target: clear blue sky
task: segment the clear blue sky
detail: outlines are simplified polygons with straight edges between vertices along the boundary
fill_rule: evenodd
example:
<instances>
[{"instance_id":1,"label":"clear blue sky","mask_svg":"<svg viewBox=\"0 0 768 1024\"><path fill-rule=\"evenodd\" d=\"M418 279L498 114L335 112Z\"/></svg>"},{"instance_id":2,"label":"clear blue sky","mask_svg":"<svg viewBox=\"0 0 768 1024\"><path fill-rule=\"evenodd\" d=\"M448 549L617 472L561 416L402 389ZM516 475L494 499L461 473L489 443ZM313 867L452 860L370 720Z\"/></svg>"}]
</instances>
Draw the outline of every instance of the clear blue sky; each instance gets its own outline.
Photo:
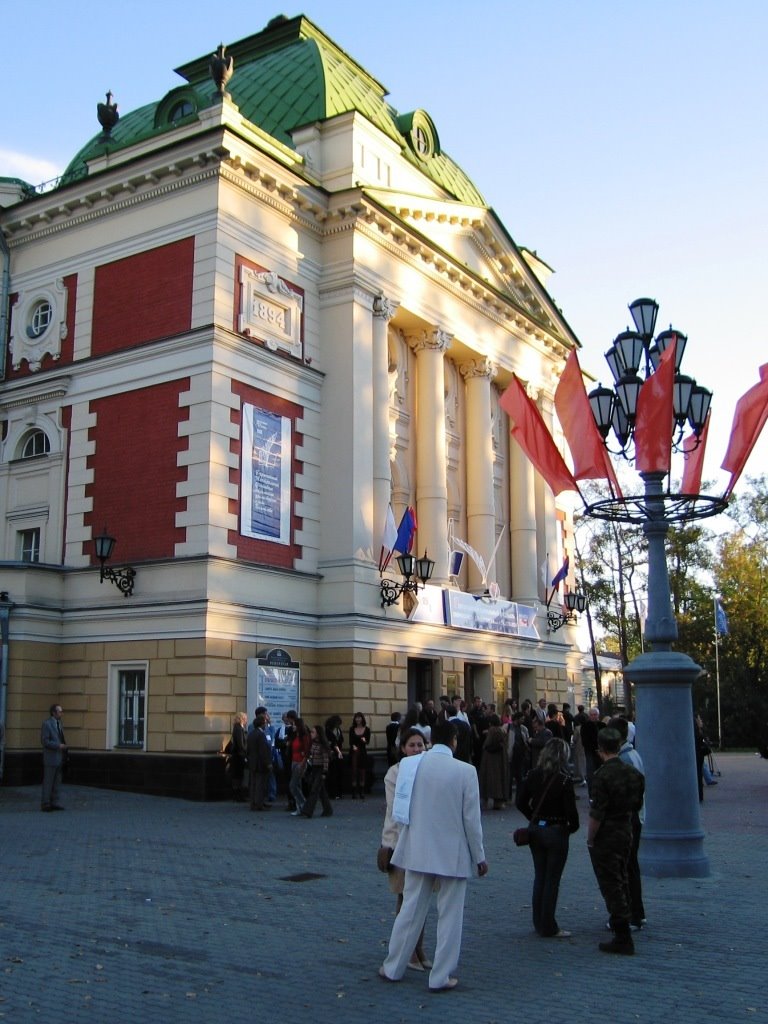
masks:
<instances>
[{"instance_id":1,"label":"clear blue sky","mask_svg":"<svg viewBox=\"0 0 768 1024\"><path fill-rule=\"evenodd\" d=\"M172 68L258 31L276 14L305 14L390 90L390 101L400 112L425 108L436 123L443 148L467 171L517 242L533 249L556 270L549 289L584 346L582 366L609 382L602 354L628 322L627 302L646 294L660 302L659 329L671 322L690 337L683 369L715 392L706 473L722 488L727 478L720 470L736 398L758 380L758 366L767 361L765 304L768 150L766 126L768 7L764 0L643 0L541 0L533 5L498 1L459 7L432 0L392 0L374 6L348 0L309 1L294 7L257 4L134 0L127 4L41 0L32 7L16 4L3 12L4 80L0 119L0 173L38 182L57 174L98 127L94 108L110 88L123 113L159 97L180 82ZM768 428L745 473L768 473Z\"/></svg>"}]
</instances>

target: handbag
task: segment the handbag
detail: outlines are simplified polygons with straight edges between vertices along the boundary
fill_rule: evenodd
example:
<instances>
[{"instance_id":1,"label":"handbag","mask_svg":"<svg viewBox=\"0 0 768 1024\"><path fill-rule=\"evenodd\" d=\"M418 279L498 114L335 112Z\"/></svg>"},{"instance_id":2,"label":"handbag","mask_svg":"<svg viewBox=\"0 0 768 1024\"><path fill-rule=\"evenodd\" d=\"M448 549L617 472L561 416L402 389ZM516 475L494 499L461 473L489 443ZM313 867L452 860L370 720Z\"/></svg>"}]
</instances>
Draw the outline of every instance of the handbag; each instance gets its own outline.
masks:
<instances>
[{"instance_id":1,"label":"handbag","mask_svg":"<svg viewBox=\"0 0 768 1024\"><path fill-rule=\"evenodd\" d=\"M388 847L380 846L377 852L377 866L378 870L384 873L388 873L392 869L391 860L394 853L393 849Z\"/></svg>"},{"instance_id":2,"label":"handbag","mask_svg":"<svg viewBox=\"0 0 768 1024\"><path fill-rule=\"evenodd\" d=\"M512 836L514 844L519 847L530 845L530 824L515 830ZM557 776L553 774L543 792L531 816L532 820L537 818L541 807L548 791Z\"/></svg>"}]
</instances>

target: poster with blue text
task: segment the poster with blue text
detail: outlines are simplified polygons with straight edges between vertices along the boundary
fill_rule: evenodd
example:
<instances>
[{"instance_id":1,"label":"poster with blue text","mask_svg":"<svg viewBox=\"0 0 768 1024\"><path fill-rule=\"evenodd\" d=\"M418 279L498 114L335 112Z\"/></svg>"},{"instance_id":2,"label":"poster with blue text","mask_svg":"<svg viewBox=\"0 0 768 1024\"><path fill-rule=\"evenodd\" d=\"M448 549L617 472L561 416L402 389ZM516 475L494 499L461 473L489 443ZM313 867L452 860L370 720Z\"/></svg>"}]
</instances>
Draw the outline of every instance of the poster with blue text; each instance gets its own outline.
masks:
<instances>
[{"instance_id":1,"label":"poster with blue text","mask_svg":"<svg viewBox=\"0 0 768 1024\"><path fill-rule=\"evenodd\" d=\"M249 404L243 404L243 422L241 484L241 535L248 537L288 545L290 540L291 438L291 421L287 418Z\"/></svg>"}]
</instances>

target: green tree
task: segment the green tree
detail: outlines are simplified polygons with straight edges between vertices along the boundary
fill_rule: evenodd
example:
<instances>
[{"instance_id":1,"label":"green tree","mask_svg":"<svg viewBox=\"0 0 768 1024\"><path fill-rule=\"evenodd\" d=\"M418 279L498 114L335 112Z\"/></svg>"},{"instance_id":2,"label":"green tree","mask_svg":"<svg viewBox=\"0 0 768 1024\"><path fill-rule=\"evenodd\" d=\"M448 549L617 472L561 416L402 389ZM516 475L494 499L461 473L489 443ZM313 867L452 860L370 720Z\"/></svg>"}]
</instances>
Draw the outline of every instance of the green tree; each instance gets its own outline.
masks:
<instances>
[{"instance_id":1,"label":"green tree","mask_svg":"<svg viewBox=\"0 0 768 1024\"><path fill-rule=\"evenodd\" d=\"M714 546L713 568L714 582L728 617L730 631L719 640L720 701L723 743L727 746L755 746L765 742L768 731L768 476L748 480L749 489L733 500L728 513L733 525L729 532L718 538ZM706 675L696 684L695 695L711 736L717 736L717 689L713 595L709 595L708 608L700 613L709 635L701 638L690 652L706 671Z\"/></svg>"}]
</instances>

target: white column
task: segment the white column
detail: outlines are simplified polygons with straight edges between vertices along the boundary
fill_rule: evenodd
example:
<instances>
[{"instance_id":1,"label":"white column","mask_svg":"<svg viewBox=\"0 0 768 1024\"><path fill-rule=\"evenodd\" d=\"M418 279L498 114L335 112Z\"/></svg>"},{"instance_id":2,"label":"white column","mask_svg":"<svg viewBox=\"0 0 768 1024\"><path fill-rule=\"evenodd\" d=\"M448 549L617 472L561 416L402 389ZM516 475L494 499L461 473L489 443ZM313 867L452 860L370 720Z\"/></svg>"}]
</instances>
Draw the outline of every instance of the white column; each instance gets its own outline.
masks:
<instances>
[{"instance_id":1,"label":"white column","mask_svg":"<svg viewBox=\"0 0 768 1024\"><path fill-rule=\"evenodd\" d=\"M538 579L536 511L534 470L532 464L514 439L510 438L509 446L510 458L510 532L512 599L524 604L534 604L539 592Z\"/></svg>"},{"instance_id":2,"label":"white column","mask_svg":"<svg viewBox=\"0 0 768 1024\"><path fill-rule=\"evenodd\" d=\"M448 511L446 465L444 356L452 336L444 331L435 329L408 339L416 355L417 371L416 490L418 530L417 539L419 556L426 550L435 563L433 578L434 582L447 582L448 565L447 516Z\"/></svg>"},{"instance_id":3,"label":"white column","mask_svg":"<svg viewBox=\"0 0 768 1024\"><path fill-rule=\"evenodd\" d=\"M543 520L542 524L544 541L544 549L541 554L542 561L548 552L553 574L561 567L562 559L562 550L559 542L560 538L555 497L550 487L541 478L540 482L541 498L541 507L538 511L539 515ZM553 405L552 400L540 394L538 405L544 421L551 435L553 426Z\"/></svg>"},{"instance_id":4,"label":"white column","mask_svg":"<svg viewBox=\"0 0 768 1024\"><path fill-rule=\"evenodd\" d=\"M491 384L497 370L487 358L479 358L460 366L460 371L465 380L466 402L466 425L465 444L467 541L484 558L487 567L494 549L496 538L495 505L494 501ZM474 561L469 562L469 590L481 590L484 584Z\"/></svg>"},{"instance_id":5,"label":"white column","mask_svg":"<svg viewBox=\"0 0 768 1024\"><path fill-rule=\"evenodd\" d=\"M373 470L374 520L373 550L374 558L378 557L387 508L391 499L390 434L389 415L389 384L388 323L395 314L398 304L381 295L374 300L373 317L372 391L373 395L373 450L372 454Z\"/></svg>"}]
</instances>

